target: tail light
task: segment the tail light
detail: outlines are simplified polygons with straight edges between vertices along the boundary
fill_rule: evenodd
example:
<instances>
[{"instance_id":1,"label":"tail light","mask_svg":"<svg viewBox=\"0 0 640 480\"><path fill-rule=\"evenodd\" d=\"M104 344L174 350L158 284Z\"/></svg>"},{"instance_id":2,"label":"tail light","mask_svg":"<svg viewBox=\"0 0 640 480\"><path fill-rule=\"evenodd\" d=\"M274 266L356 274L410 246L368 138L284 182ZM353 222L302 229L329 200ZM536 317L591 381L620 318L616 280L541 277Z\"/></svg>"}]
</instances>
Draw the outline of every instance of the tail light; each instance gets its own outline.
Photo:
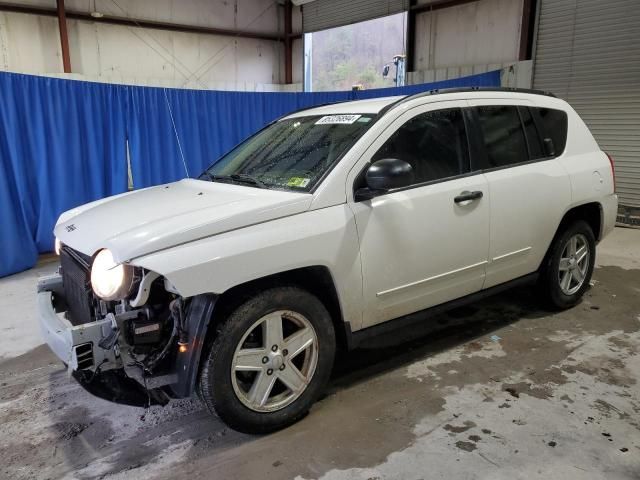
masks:
<instances>
[{"instance_id":1,"label":"tail light","mask_svg":"<svg viewBox=\"0 0 640 480\"><path fill-rule=\"evenodd\" d=\"M614 161L611 155L607 153L608 154L606 154L609 160L611 168L611 172L613 181L614 193L616 190L615 170L615 166Z\"/></svg>"}]
</instances>

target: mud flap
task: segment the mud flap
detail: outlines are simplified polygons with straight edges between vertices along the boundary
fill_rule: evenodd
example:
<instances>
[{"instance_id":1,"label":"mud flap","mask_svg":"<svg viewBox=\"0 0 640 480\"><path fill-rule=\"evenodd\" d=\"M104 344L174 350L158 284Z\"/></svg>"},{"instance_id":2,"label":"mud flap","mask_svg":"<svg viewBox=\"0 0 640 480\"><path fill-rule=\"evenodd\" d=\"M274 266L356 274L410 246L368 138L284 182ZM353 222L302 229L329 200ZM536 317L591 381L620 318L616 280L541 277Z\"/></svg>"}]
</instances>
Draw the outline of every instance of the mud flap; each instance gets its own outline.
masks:
<instances>
[{"instance_id":1,"label":"mud flap","mask_svg":"<svg viewBox=\"0 0 640 480\"><path fill-rule=\"evenodd\" d=\"M186 329L188 333L188 337L187 352L177 354L175 372L178 378L178 382L169 386L173 393L178 398L183 398L191 396L194 392L199 370L200 360L206 337L209 324L213 314L214 306L218 297L211 294L204 294L193 297L190 302L186 315Z\"/></svg>"}]
</instances>

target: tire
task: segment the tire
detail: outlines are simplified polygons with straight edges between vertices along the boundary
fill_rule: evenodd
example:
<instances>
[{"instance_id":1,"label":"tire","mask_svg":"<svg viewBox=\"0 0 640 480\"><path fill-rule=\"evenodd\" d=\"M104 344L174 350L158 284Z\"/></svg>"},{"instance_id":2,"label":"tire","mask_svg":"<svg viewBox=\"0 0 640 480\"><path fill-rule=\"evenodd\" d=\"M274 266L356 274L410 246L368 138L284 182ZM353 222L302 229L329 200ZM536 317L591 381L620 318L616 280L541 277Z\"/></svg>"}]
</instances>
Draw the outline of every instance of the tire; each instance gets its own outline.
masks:
<instances>
[{"instance_id":1,"label":"tire","mask_svg":"<svg viewBox=\"0 0 640 480\"><path fill-rule=\"evenodd\" d=\"M577 304L589 286L595 262L596 243L594 234L590 226L584 221L580 220L570 224L557 234L550 248L549 253L541 271L540 284L541 293L548 304L554 309L567 309ZM580 251L583 246L587 246L587 251L584 257L586 264L582 263ZM578 254L572 254L570 242L575 239ZM567 274L569 279L567 283Z\"/></svg>"},{"instance_id":2,"label":"tire","mask_svg":"<svg viewBox=\"0 0 640 480\"><path fill-rule=\"evenodd\" d=\"M199 381L200 395L209 411L216 414L230 427L243 433L267 433L281 429L294 423L303 417L322 393L329 379L334 361L336 346L334 327L328 311L319 299L305 290L291 286L270 288L258 293L240 305L221 323L202 366ZM282 329L278 338L276 326L279 322ZM268 343L278 343L275 351ZM297 387L291 389L286 382ZM288 347L298 352L288 352Z\"/></svg>"}]
</instances>

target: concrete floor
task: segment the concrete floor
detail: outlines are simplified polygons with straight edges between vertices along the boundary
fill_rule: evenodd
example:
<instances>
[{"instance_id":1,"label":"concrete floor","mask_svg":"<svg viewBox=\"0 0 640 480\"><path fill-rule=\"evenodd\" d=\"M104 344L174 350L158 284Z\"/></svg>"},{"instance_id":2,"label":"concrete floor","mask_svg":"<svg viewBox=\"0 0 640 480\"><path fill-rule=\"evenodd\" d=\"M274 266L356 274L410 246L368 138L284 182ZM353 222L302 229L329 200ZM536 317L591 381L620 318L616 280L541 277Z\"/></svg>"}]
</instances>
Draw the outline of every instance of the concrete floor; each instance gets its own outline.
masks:
<instances>
[{"instance_id":1,"label":"concrete floor","mask_svg":"<svg viewBox=\"0 0 640 480\"><path fill-rule=\"evenodd\" d=\"M54 263L0 281L0 403L0 478L116 478L333 479L486 479L519 478L640 479L640 230L618 229L600 245L593 285L581 304L569 311L552 314L541 309L529 290L516 290L426 322L421 331L408 332L406 338L354 352L339 361L329 391L304 420L286 430L267 436L252 436L236 433L206 414L197 400L180 401L148 410L119 406L91 397L66 376L65 371L40 342L35 319L34 290L37 274L55 269Z\"/></svg>"}]
</instances>

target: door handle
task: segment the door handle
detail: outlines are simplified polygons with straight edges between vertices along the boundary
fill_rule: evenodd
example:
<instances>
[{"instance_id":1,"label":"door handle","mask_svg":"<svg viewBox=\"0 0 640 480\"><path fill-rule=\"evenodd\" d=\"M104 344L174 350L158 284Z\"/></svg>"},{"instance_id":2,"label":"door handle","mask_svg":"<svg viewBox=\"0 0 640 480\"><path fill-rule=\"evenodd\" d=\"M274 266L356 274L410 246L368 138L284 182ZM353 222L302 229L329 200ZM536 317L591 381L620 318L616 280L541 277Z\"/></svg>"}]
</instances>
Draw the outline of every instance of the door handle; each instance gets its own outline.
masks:
<instances>
[{"instance_id":1,"label":"door handle","mask_svg":"<svg viewBox=\"0 0 640 480\"><path fill-rule=\"evenodd\" d=\"M479 199L483 197L483 191L464 191L454 198L454 202L458 204L465 202L473 201Z\"/></svg>"}]
</instances>

